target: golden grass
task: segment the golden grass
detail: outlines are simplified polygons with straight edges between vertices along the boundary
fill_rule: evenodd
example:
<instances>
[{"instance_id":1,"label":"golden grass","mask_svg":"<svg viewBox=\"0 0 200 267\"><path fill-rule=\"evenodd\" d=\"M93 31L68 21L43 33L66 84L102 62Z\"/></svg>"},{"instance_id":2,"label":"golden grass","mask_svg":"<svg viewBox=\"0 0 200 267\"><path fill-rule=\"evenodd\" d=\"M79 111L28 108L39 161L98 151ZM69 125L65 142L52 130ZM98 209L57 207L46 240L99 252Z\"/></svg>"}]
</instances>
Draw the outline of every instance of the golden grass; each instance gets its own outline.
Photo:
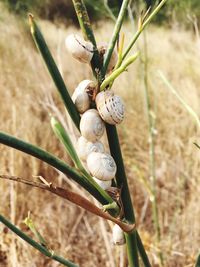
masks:
<instances>
[{"instance_id":1,"label":"golden grass","mask_svg":"<svg viewBox=\"0 0 200 267\"><path fill-rule=\"evenodd\" d=\"M154 104L156 120L156 169L158 192L158 201L162 240L161 245L165 260L165 266L173 267L184 266L193 266L195 258L199 252L200 234L200 207L198 203L200 191L199 183L200 171L199 159L200 153L193 145L193 141L199 141L197 129L192 118L168 90L157 75L157 69L161 69L188 104L192 106L195 111L200 114L199 88L200 80L199 75L200 63L199 59L200 55L196 41L190 33L178 29L174 30L168 30L161 28L150 28L147 33L148 45L148 52L151 99ZM42 147L68 160L67 156L54 137L50 128L48 112L55 112L54 101L58 106L60 111L65 114L61 102L41 59L35 49L27 29L13 16L1 7L0 28L1 35L0 42L0 97L1 131L5 131ZM83 266L95 267L125 266L123 260L124 248L115 248L108 242L111 237L110 225L100 222L97 218L62 200L45 192L4 181L0 182L0 212L30 234L22 222L30 209L35 223L43 234L48 240L51 247L65 257L70 259ZM147 189L140 180L141 176L149 180L149 161L147 116L145 107L142 65L139 61L125 73L115 82L114 87L119 94L123 96L126 104L126 117L124 123L118 127L131 190L137 217L138 227L153 265L157 266L157 252L159 248L156 243L151 214L151 205ZM43 20L40 24L66 82L71 91L81 79L92 78L91 73L88 66L77 63L66 51L64 45L64 39L67 34L77 29L70 27L66 29L62 26L57 27ZM59 266L38 253L0 225L0 267L14 267L45 266ZM34 180L33 175L41 175L48 180L59 184L66 185L62 175L46 165L35 159L1 145L0 173L17 175ZM99 42L103 40L108 41L112 28L112 24L99 25L95 30ZM128 23L123 29L127 40L131 35L131 27ZM67 186L75 190L81 190L68 181ZM140 49L144 46L140 40Z\"/></svg>"}]
</instances>

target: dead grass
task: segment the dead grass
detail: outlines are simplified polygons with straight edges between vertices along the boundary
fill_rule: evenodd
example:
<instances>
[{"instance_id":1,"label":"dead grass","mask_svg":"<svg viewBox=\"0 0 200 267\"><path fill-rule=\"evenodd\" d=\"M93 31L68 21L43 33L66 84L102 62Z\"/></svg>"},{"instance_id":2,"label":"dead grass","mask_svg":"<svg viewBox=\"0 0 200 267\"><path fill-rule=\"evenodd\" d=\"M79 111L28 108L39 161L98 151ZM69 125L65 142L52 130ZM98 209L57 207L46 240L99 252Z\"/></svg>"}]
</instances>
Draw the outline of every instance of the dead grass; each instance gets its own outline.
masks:
<instances>
[{"instance_id":1,"label":"dead grass","mask_svg":"<svg viewBox=\"0 0 200 267\"><path fill-rule=\"evenodd\" d=\"M192 119L170 92L163 85L157 74L157 69L161 69L167 76L182 96L195 111L200 115L199 90L200 79L199 75L200 63L199 58L200 54L194 38L189 32L159 28L149 28L148 35L149 71L151 91L151 96L155 109L157 134L156 139L156 168L158 193L159 216L161 225L162 241L161 246L165 259L165 266L173 267L186 266L192 266L199 251L200 235L200 207L198 203L200 191L199 184L200 170L199 159L200 153L193 145L193 141L199 141L197 129ZM48 111L53 112L51 97L64 113L60 100L40 58L35 50L27 29L1 6L0 29L1 34L0 43L0 92L1 130L38 145L60 156L67 160L67 157L53 136L49 123ZM65 257L69 258L82 266L97 267L123 266L123 248L117 249L110 244L106 246L105 238L111 239L110 225L103 225L93 216L66 202L45 192L0 180L0 212L9 218L23 229L28 231L22 222L30 209L36 225L48 240L51 247ZM142 66L139 59L136 64L115 83L116 91L123 96L126 104L127 114L124 123L118 127L123 153L125 158L129 181L136 212L139 230L143 239L150 257L156 267L158 246L155 241L151 213L151 205L147 190L140 181L140 175L149 180L148 132L144 96L144 89L142 77ZM56 27L48 22L41 22L42 29L62 72L67 84L71 91L81 79L91 78L91 73L88 67L80 65L67 54L64 47L64 39L67 33L74 31L73 28ZM17 237L0 225L0 267L18 267L39 266L59 266L58 264L47 259L29 247ZM1 145L0 172L6 174L10 173L31 179L33 175L41 175L48 180L61 184L66 184L61 174L35 159ZM107 23L96 29L98 41L108 40L113 26ZM125 25L124 30L127 40L131 34L131 25ZM68 185L74 190L80 190L69 181ZM117 260L113 262L112 255L108 253L110 249ZM104 228L104 237L100 234ZM139 45L142 49L142 40Z\"/></svg>"}]
</instances>

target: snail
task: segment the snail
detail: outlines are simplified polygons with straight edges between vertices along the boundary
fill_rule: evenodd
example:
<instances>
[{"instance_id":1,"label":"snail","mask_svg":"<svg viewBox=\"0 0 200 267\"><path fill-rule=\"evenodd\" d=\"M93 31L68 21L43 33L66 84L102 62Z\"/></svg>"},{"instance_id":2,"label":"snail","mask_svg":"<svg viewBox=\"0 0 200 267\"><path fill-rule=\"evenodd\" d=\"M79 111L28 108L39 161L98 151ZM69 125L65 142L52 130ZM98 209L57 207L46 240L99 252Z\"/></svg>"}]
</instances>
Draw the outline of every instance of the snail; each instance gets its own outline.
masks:
<instances>
[{"instance_id":1,"label":"snail","mask_svg":"<svg viewBox=\"0 0 200 267\"><path fill-rule=\"evenodd\" d=\"M125 239L124 234L122 230L119 226L120 225L115 224L113 227L112 231L113 243L116 245L121 245L125 244Z\"/></svg>"},{"instance_id":2,"label":"snail","mask_svg":"<svg viewBox=\"0 0 200 267\"><path fill-rule=\"evenodd\" d=\"M88 169L92 175L93 176L100 180L106 181L108 180L112 180L114 177L116 173L117 168L114 160L112 156L108 154L105 153L93 152L91 153L90 153L87 159L87 163Z\"/></svg>"},{"instance_id":3,"label":"snail","mask_svg":"<svg viewBox=\"0 0 200 267\"><path fill-rule=\"evenodd\" d=\"M94 142L98 140L102 137L103 134L105 129L105 125L100 116L99 115L98 111L95 109L89 109L82 115L80 123L80 127L81 135L89 141Z\"/></svg>"},{"instance_id":4,"label":"snail","mask_svg":"<svg viewBox=\"0 0 200 267\"><path fill-rule=\"evenodd\" d=\"M121 123L124 117L124 105L122 100L119 96L115 95L114 96L114 92L110 90L106 90L108 91L103 91L97 94L96 99L96 105L98 110L101 117L106 123L114 125L117 124Z\"/></svg>"},{"instance_id":5,"label":"snail","mask_svg":"<svg viewBox=\"0 0 200 267\"><path fill-rule=\"evenodd\" d=\"M111 187L112 181L112 180L105 181L97 179L98 178L94 177L93 178L98 185L103 189L105 190Z\"/></svg>"},{"instance_id":6,"label":"snail","mask_svg":"<svg viewBox=\"0 0 200 267\"><path fill-rule=\"evenodd\" d=\"M83 113L90 108L90 98L88 93L95 88L95 84L93 81L89 80L83 80L83 81L79 83L79 84L75 90L72 96L72 99L79 113Z\"/></svg>"},{"instance_id":7,"label":"snail","mask_svg":"<svg viewBox=\"0 0 200 267\"><path fill-rule=\"evenodd\" d=\"M81 62L86 63L90 63L91 60L93 56L93 47L92 43L86 41L82 39L79 35L75 34L70 34L65 40L65 44L67 49L72 55L75 58Z\"/></svg>"},{"instance_id":8,"label":"snail","mask_svg":"<svg viewBox=\"0 0 200 267\"><path fill-rule=\"evenodd\" d=\"M107 72L109 72L113 70L116 64L118 59L118 55L116 50L113 50L112 56L111 57L107 68ZM98 50L103 60L104 58L104 56L107 51L108 45L109 44L103 43L105 44L101 44L98 46Z\"/></svg>"},{"instance_id":9,"label":"snail","mask_svg":"<svg viewBox=\"0 0 200 267\"><path fill-rule=\"evenodd\" d=\"M104 152L104 145L99 141L95 141L97 142L93 143L87 140L82 136L78 139L77 146L78 154L81 160L86 160L88 155L92 152Z\"/></svg>"}]
</instances>

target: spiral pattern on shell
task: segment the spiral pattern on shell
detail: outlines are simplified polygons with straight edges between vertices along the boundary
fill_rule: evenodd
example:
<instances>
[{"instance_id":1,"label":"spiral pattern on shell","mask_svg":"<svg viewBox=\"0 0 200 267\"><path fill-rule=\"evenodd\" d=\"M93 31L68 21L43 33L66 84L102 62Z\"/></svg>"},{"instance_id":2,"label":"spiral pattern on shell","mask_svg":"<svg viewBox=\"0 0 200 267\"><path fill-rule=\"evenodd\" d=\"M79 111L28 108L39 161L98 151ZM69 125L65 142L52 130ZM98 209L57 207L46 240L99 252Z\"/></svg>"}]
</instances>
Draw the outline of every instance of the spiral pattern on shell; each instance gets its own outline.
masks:
<instances>
[{"instance_id":1,"label":"spiral pattern on shell","mask_svg":"<svg viewBox=\"0 0 200 267\"><path fill-rule=\"evenodd\" d=\"M105 129L105 125L96 109L89 109L82 115L80 123L80 129L82 136L86 138L89 141L94 142L98 140L102 137L103 134Z\"/></svg>"},{"instance_id":2,"label":"spiral pattern on shell","mask_svg":"<svg viewBox=\"0 0 200 267\"><path fill-rule=\"evenodd\" d=\"M93 176L100 180L104 180L105 181L113 179L116 173L116 165L114 160L112 156L108 154L105 153L93 152L91 153L90 153L87 159L87 165L89 170L92 175Z\"/></svg>"},{"instance_id":3,"label":"spiral pattern on shell","mask_svg":"<svg viewBox=\"0 0 200 267\"><path fill-rule=\"evenodd\" d=\"M124 105L122 100L119 96L115 95L114 94L112 91L103 91L99 93L98 93L96 97L96 105L98 110L101 117L106 123L114 125L118 124L122 122L124 118L124 114L125 110L124 109Z\"/></svg>"},{"instance_id":4,"label":"spiral pattern on shell","mask_svg":"<svg viewBox=\"0 0 200 267\"><path fill-rule=\"evenodd\" d=\"M83 63L90 63L91 60L93 56L93 47L92 43L88 42L87 42L80 37L79 35L75 34L71 34L65 39L65 43L66 47L68 50L72 55L72 56L78 60Z\"/></svg>"}]
</instances>

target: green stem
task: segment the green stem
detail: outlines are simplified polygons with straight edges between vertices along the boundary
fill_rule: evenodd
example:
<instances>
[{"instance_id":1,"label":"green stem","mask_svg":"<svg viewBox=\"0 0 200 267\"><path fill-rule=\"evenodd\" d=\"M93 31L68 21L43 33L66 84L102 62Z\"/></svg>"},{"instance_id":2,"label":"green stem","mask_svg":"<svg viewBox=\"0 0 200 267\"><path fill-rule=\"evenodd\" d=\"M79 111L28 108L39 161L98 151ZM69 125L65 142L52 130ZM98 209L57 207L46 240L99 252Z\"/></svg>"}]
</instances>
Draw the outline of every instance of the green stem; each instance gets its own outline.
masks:
<instances>
[{"instance_id":1,"label":"green stem","mask_svg":"<svg viewBox=\"0 0 200 267\"><path fill-rule=\"evenodd\" d=\"M1 222L6 226L13 232L25 241L30 245L39 251L44 255L64 265L64 266L73 267L77 267L79 266L55 254L50 251L45 247L38 243L34 240L28 236L18 228L5 218L0 214L0 222Z\"/></svg>"},{"instance_id":2,"label":"green stem","mask_svg":"<svg viewBox=\"0 0 200 267\"><path fill-rule=\"evenodd\" d=\"M119 34L125 15L125 13L127 9L128 3L129 5L129 0L123 0L123 2L117 19L113 32L108 48L104 58L104 62L102 70L102 77L103 79L106 73L107 69L107 68L111 58L116 42L119 36Z\"/></svg>"},{"instance_id":3,"label":"green stem","mask_svg":"<svg viewBox=\"0 0 200 267\"><path fill-rule=\"evenodd\" d=\"M149 90L148 69L148 52L146 36L145 31L144 32L144 82L145 102L147 113L148 123L149 139L148 137L149 143L149 148L150 170L150 176L152 180L152 192L153 196L151 199L152 203L153 217L154 227L156 234L156 239L159 246L160 246L161 237L160 233L160 229L158 213L157 198L156 182L155 163L155 133L154 135L155 129L155 116L151 106L151 103ZM160 250L159 255L161 265L163 265L163 256L161 251Z\"/></svg>"},{"instance_id":4,"label":"green stem","mask_svg":"<svg viewBox=\"0 0 200 267\"><path fill-rule=\"evenodd\" d=\"M109 125L107 123L106 128L110 151L116 163L117 167L116 179L118 188L121 188L121 199L123 204L125 221L126 220L131 223L135 223L135 216L133 207L131 199L126 175L122 156L118 137L117 130L115 126ZM137 246L136 231L133 232L133 233L125 235L126 239L128 257L129 265L131 267L138 267L139 263L137 251Z\"/></svg>"},{"instance_id":5,"label":"green stem","mask_svg":"<svg viewBox=\"0 0 200 267\"><path fill-rule=\"evenodd\" d=\"M137 239L137 243L138 249L142 259L143 263L145 267L151 267L151 265L149 261L148 257L145 250L140 237L137 231L136 235Z\"/></svg>"},{"instance_id":6,"label":"green stem","mask_svg":"<svg viewBox=\"0 0 200 267\"><path fill-rule=\"evenodd\" d=\"M138 38L145 28L152 20L162 7L165 3L168 0L162 0L149 16L142 24L134 35L125 51L123 55L122 59L123 61L135 43Z\"/></svg>"},{"instance_id":7,"label":"green stem","mask_svg":"<svg viewBox=\"0 0 200 267\"><path fill-rule=\"evenodd\" d=\"M158 71L158 73L165 84L171 91L176 97L189 113L194 119L198 128L200 129L200 120L198 114L188 105L178 93L172 85L167 79L161 71Z\"/></svg>"},{"instance_id":8,"label":"green stem","mask_svg":"<svg viewBox=\"0 0 200 267\"><path fill-rule=\"evenodd\" d=\"M128 66L134 62L137 58L139 54L138 52L136 53L132 56L127 59L121 66L121 67L118 68L111 73L111 75L106 78L102 83L100 87L100 91L104 90L109 84L114 82L114 81L122 72L126 71Z\"/></svg>"},{"instance_id":9,"label":"green stem","mask_svg":"<svg viewBox=\"0 0 200 267\"><path fill-rule=\"evenodd\" d=\"M80 116L69 94L65 84L61 75L53 58L48 47L42 34L39 28L35 22L32 15L29 15L29 19L31 31L33 38L38 49L42 56L51 76L58 90L66 108L68 111L70 116L77 128L79 130Z\"/></svg>"},{"instance_id":10,"label":"green stem","mask_svg":"<svg viewBox=\"0 0 200 267\"><path fill-rule=\"evenodd\" d=\"M128 186L126 176L120 147L117 133L116 126L106 125L106 127L111 154L115 160L117 167L117 172L116 176L117 180L117 184L119 188L122 188L122 193L121 197L124 207L125 219L130 222L135 223L135 217ZM109 47L104 60L104 66L102 72L102 80L103 80L114 48L118 37L125 14L126 9L129 1L128 0L124 0L116 23L112 38L110 42ZM129 267L138 267L139 263L137 251L137 241L136 230L130 234L126 234L127 250L128 253ZM77 14L80 21L83 18Z\"/></svg>"},{"instance_id":11,"label":"green stem","mask_svg":"<svg viewBox=\"0 0 200 267\"><path fill-rule=\"evenodd\" d=\"M46 151L38 147L18 139L12 136L6 134L2 132L0 132L0 143L9 146L33 156L47 163L71 178L85 189L93 196L103 205L114 202L113 201L112 199L105 191L103 195L93 186L90 181L89 181L77 171L73 168L69 166L63 161Z\"/></svg>"},{"instance_id":12,"label":"green stem","mask_svg":"<svg viewBox=\"0 0 200 267\"><path fill-rule=\"evenodd\" d=\"M91 66L93 71L94 76L101 80L100 73L101 68L102 66L99 53L98 51L96 41L93 32L88 15L85 4L84 3L82 0L72 0L77 16L82 32L84 35L85 39L89 40L93 45L94 50L94 54L91 62Z\"/></svg>"}]
</instances>

